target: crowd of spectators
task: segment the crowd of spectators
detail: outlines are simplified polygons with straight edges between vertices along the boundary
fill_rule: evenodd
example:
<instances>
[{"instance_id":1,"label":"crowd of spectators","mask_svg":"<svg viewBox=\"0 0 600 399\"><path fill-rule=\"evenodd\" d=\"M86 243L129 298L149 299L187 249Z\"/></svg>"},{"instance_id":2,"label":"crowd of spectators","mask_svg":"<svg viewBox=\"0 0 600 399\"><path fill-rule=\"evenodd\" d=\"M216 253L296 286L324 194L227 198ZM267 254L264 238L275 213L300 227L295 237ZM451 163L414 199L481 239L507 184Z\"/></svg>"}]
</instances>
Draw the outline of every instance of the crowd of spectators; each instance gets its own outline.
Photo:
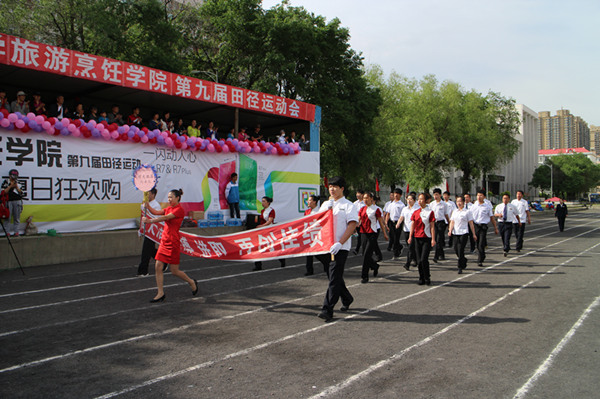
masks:
<instances>
[{"instance_id":1,"label":"crowd of spectators","mask_svg":"<svg viewBox=\"0 0 600 399\"><path fill-rule=\"evenodd\" d=\"M31 112L37 115L43 115L49 117L54 117L60 120L65 117L72 119L82 119L86 121L94 120L98 122L105 121L109 124L115 123L120 126L125 124L141 128L146 127L151 130L167 131L181 135L185 134L190 137L199 137L213 139L261 140L282 143L299 143L302 150L308 150L309 143L303 134L296 138L296 132L292 130L288 136L283 129L275 137L265 136L262 131L260 125L256 125L250 134L246 133L248 129L243 126L236 135L235 129L231 128L228 133L219 133L219 127L213 121L209 121L204 129L201 122L196 119L186 121L182 118L173 118L169 111L165 111L162 115L157 111L150 112L151 118L145 121L140 112L140 107L134 106L128 116L124 116L119 105L113 104L108 112L93 105L88 107L87 112L82 102L74 101L72 110L65 105L65 99L63 95L58 94L49 106L44 103L39 92L33 92L31 101L27 99L27 93L21 90L16 93L16 99L10 103L6 91L0 88L0 112L3 108L9 112L18 112L25 115Z\"/></svg>"}]
</instances>

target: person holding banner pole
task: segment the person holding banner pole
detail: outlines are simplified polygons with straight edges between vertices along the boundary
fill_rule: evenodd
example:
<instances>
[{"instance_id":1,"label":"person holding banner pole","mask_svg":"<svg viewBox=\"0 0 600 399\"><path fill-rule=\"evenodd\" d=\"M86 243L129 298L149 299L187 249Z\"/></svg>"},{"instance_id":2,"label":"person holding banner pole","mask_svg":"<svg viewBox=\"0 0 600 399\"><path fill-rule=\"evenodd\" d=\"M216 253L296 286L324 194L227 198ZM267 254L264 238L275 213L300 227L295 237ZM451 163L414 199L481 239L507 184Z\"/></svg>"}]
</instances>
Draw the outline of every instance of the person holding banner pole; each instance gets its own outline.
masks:
<instances>
[{"instance_id":1,"label":"person holding banner pole","mask_svg":"<svg viewBox=\"0 0 600 399\"><path fill-rule=\"evenodd\" d=\"M328 187L331 199L322 204L319 211L333 210L334 236L335 242L330 249L330 254L324 254L317 257L322 264L327 268L327 272L329 283L322 309L318 316L328 322L333 319L333 308L341 297L342 304L341 311L347 311L354 299L347 288L343 276L346 259L351 248L351 237L355 230L359 219L358 215L358 211L355 205L344 197L344 189L346 184L343 177L334 177L328 181Z\"/></svg>"},{"instance_id":2,"label":"person holding banner pole","mask_svg":"<svg viewBox=\"0 0 600 399\"><path fill-rule=\"evenodd\" d=\"M308 209L305 210L304 215L305 216L311 215L316 213L319 211L317 207L318 205L319 199L317 195L310 195L307 201ZM306 269L305 276L309 276L314 274L313 264L314 260L312 255L306 257Z\"/></svg>"},{"instance_id":3,"label":"person holding banner pole","mask_svg":"<svg viewBox=\"0 0 600 399\"><path fill-rule=\"evenodd\" d=\"M275 209L271 208L271 204L273 201L272 197L264 196L261 201L263 209L259 218L259 223L256 228L267 226L273 224L274 224L275 214ZM262 270L262 261L257 261L259 262L255 262L255 266L251 271L257 271ZM279 259L281 267L285 267L285 259Z\"/></svg>"},{"instance_id":4,"label":"person holding banner pole","mask_svg":"<svg viewBox=\"0 0 600 399\"><path fill-rule=\"evenodd\" d=\"M149 237L144 236L141 258L140 263L138 267L137 276L148 276L148 271L150 258L154 258L157 251L156 247L155 242L148 238ZM157 189L153 187L148 193L148 198L149 206L155 210L162 209L159 203L156 199ZM163 270L164 273L168 269L168 264L165 264ZM143 212L145 209L145 203L141 205ZM143 215L146 216L146 211Z\"/></svg>"},{"instance_id":5,"label":"person holding banner pole","mask_svg":"<svg viewBox=\"0 0 600 399\"><path fill-rule=\"evenodd\" d=\"M145 202L145 206L153 215L159 215L159 217L153 218L142 217L142 223L152 223L165 222L165 226L161 236L161 241L156 256L155 270L157 287L158 291L156 295L150 302L160 302L165 300L165 294L163 288L163 268L165 263L170 264L171 274L188 283L192 289L192 295L196 295L198 291L198 285L197 281L187 276L187 274L179 269L180 259L180 235L179 231L185 212L179 203L184 190L173 189L169 192L168 197L169 206L166 209L156 210L150 207L148 202Z\"/></svg>"}]
</instances>

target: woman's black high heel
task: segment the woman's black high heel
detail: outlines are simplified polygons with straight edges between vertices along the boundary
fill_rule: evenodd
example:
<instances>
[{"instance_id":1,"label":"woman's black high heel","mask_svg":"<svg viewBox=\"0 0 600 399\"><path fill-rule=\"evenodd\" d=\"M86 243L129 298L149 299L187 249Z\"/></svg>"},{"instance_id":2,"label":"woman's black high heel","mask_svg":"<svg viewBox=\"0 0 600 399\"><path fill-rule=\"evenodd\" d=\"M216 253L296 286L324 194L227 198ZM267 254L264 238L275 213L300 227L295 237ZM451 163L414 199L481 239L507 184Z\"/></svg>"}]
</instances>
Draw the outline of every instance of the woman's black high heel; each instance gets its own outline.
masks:
<instances>
[{"instance_id":1,"label":"woman's black high heel","mask_svg":"<svg viewBox=\"0 0 600 399\"><path fill-rule=\"evenodd\" d=\"M151 303L161 302L165 300L165 294L162 295L162 296L156 299L154 299L150 300L150 304Z\"/></svg>"},{"instance_id":2,"label":"woman's black high heel","mask_svg":"<svg viewBox=\"0 0 600 399\"><path fill-rule=\"evenodd\" d=\"M195 296L198 292L199 288L197 280L194 279L194 282L196 286L196 289L192 291L192 295Z\"/></svg>"}]
</instances>

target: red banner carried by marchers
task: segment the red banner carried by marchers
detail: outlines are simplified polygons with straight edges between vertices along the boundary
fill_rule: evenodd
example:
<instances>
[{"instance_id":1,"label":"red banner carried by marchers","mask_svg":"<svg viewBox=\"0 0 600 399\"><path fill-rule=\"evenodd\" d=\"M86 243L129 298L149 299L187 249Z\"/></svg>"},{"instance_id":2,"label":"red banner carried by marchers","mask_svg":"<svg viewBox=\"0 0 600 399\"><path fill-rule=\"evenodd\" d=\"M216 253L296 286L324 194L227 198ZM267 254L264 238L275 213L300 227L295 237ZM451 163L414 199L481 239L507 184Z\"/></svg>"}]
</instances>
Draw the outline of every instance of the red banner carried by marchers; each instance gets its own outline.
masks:
<instances>
[{"instance_id":1,"label":"red banner carried by marchers","mask_svg":"<svg viewBox=\"0 0 600 399\"><path fill-rule=\"evenodd\" d=\"M247 261L253 261L315 255L327 253L334 242L333 211L329 210L283 223L227 235L215 236L201 236L180 231L181 253L190 256L213 259ZM159 242L163 229L164 223L154 223L146 225L145 233L142 225L139 232L155 242Z\"/></svg>"}]
</instances>

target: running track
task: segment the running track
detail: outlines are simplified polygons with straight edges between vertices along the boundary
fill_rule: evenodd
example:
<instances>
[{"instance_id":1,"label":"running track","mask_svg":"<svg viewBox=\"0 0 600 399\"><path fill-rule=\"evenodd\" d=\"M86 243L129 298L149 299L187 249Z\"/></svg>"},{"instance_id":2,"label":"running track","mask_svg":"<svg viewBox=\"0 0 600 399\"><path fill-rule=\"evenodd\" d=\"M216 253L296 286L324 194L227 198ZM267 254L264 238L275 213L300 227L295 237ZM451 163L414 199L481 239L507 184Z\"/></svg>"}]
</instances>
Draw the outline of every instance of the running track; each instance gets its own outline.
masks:
<instances>
[{"instance_id":1,"label":"running track","mask_svg":"<svg viewBox=\"0 0 600 399\"><path fill-rule=\"evenodd\" d=\"M600 386L600 269L600 213L592 210L575 212L567 220L565 232L559 234L554 218L536 214L526 230L525 250L502 257L499 237L489 233L488 258L483 268L477 267L473 255L469 255L469 266L461 276L456 273L455 255L446 249L447 261L432 265L432 287L417 286L417 270L405 271L401 262L383 261L378 278L372 278L368 284L360 284L360 257L349 256L345 277L355 300L349 313L336 312L332 324L316 318L327 283L323 273L304 278L304 258L294 258L282 269L277 262L267 262L263 271L251 273L252 263L212 262L184 256L181 268L200 282L200 297L192 297L189 288L169 274L165 275L166 302L159 304L147 303L155 294L154 277L135 278L138 258L126 258L25 269L28 277L22 277L18 270L0 272L0 398L303 398L316 397L339 398L534 398L597 397ZM385 260L392 255L384 251Z\"/></svg>"}]
</instances>

